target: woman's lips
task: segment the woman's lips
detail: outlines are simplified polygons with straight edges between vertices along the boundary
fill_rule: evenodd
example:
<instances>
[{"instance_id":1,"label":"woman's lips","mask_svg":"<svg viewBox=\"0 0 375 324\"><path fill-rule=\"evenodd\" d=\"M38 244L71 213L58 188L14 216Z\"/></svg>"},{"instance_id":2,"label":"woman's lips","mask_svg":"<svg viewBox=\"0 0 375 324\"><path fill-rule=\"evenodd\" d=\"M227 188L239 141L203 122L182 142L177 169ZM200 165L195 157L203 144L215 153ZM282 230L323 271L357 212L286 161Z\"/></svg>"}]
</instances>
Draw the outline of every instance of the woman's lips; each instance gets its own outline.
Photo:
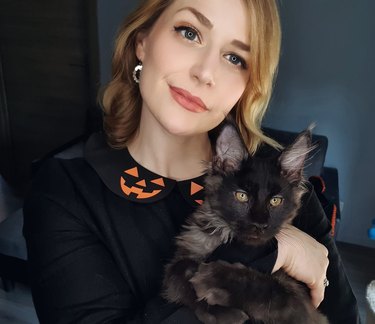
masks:
<instances>
[{"instance_id":1,"label":"woman's lips","mask_svg":"<svg viewBox=\"0 0 375 324\"><path fill-rule=\"evenodd\" d=\"M202 100L198 97L196 97L192 95L187 91L183 89L171 86L170 85L170 90L171 94L175 101L181 105L184 108L190 111L198 113L200 112L204 112L208 110L206 106Z\"/></svg>"}]
</instances>

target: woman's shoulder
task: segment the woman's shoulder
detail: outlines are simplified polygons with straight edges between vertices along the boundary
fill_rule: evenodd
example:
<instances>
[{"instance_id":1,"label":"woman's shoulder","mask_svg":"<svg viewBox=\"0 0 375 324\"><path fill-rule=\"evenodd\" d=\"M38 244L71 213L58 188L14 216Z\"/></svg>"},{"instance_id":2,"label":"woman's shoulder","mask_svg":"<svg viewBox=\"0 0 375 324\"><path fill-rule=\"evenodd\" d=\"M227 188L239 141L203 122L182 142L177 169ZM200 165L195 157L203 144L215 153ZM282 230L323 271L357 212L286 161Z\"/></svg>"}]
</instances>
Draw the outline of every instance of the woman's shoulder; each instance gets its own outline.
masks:
<instances>
[{"instance_id":1,"label":"woman's shoulder","mask_svg":"<svg viewBox=\"0 0 375 324\"><path fill-rule=\"evenodd\" d=\"M25 198L24 207L24 214L26 219L31 217L38 219L42 222L46 221L45 217L49 218L53 214L66 215L67 219L80 219L85 212L87 203L101 199L98 192L100 184L97 176L88 163L82 157L72 159L50 158L44 161L34 176L30 190Z\"/></svg>"},{"instance_id":2,"label":"woman's shoulder","mask_svg":"<svg viewBox=\"0 0 375 324\"><path fill-rule=\"evenodd\" d=\"M66 190L76 182L89 181L95 177L95 172L85 160L82 156L78 158L70 159L50 158L42 163L39 167L33 178L32 185L32 191L38 191L53 192Z\"/></svg>"},{"instance_id":3,"label":"woman's shoulder","mask_svg":"<svg viewBox=\"0 0 375 324\"><path fill-rule=\"evenodd\" d=\"M41 161L36 164L37 169L34 173L32 181L31 189L28 196L31 199L42 196L46 197L52 200L56 200L62 203L68 200L77 200L78 194L88 190L94 195L95 188L101 187L101 181L97 171L92 166L86 158L86 154L87 146L93 136L101 136L93 134L87 141L81 143L78 153L68 154L59 153L47 159Z\"/></svg>"},{"instance_id":4,"label":"woman's shoulder","mask_svg":"<svg viewBox=\"0 0 375 324\"><path fill-rule=\"evenodd\" d=\"M93 139L97 142L103 137L101 133L93 133L81 146L78 153L70 154L66 155L61 153L37 163L37 170L34 174L32 184L32 192L42 191L51 193L51 192L71 190L71 187L77 185L89 186L92 182L99 181L100 178L98 173L92 165L87 157L90 153L90 144L92 147Z\"/></svg>"}]
</instances>

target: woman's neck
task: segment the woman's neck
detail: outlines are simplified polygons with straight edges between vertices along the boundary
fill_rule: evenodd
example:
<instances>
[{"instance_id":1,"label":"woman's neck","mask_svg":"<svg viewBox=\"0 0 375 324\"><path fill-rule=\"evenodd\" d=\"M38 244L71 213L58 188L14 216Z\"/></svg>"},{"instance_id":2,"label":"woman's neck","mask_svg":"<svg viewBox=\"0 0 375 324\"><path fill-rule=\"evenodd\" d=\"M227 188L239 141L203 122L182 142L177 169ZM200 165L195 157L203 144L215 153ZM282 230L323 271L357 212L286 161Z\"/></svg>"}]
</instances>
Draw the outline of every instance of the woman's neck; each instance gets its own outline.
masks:
<instances>
[{"instance_id":1,"label":"woman's neck","mask_svg":"<svg viewBox=\"0 0 375 324\"><path fill-rule=\"evenodd\" d=\"M148 121L146 117L145 120L141 119L140 127L132 140L128 144L129 151L133 158L144 167L158 174L172 179L179 180L190 179L202 175L205 171L205 166L204 161L211 161L211 144L207 133L200 134L189 136L179 136L168 133L159 123L152 121Z\"/></svg>"}]
</instances>

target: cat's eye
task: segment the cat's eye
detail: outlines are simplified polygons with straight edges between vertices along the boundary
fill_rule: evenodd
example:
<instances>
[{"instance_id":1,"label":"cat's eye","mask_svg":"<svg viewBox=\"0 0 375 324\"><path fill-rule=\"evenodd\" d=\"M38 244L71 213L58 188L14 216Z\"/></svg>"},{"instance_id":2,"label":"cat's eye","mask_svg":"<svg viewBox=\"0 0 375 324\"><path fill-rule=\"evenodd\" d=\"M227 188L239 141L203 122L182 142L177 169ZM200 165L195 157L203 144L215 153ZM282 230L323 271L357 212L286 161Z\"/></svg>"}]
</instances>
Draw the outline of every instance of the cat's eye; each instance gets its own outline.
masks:
<instances>
[{"instance_id":1,"label":"cat's eye","mask_svg":"<svg viewBox=\"0 0 375 324\"><path fill-rule=\"evenodd\" d=\"M283 202L283 198L278 196L275 196L271 198L270 201L270 205L274 207L278 206Z\"/></svg>"},{"instance_id":2,"label":"cat's eye","mask_svg":"<svg viewBox=\"0 0 375 324\"><path fill-rule=\"evenodd\" d=\"M245 192L241 191L236 191L235 194L236 199L241 202L247 202L249 199L248 195Z\"/></svg>"}]
</instances>

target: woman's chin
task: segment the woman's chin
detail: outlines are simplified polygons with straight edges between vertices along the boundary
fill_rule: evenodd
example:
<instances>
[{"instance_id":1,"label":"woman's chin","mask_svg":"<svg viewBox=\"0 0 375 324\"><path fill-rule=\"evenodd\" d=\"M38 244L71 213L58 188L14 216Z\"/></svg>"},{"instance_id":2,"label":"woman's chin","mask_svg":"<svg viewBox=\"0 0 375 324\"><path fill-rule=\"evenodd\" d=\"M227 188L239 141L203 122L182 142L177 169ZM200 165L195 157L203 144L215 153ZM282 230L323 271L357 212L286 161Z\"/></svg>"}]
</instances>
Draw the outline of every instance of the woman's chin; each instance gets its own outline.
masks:
<instances>
[{"instance_id":1,"label":"woman's chin","mask_svg":"<svg viewBox=\"0 0 375 324\"><path fill-rule=\"evenodd\" d=\"M160 123L165 130L171 135L184 137L188 136L192 136L205 133L210 129L205 129L200 125L193 119L189 118L182 118L179 116L174 117L168 117L160 121Z\"/></svg>"}]
</instances>

